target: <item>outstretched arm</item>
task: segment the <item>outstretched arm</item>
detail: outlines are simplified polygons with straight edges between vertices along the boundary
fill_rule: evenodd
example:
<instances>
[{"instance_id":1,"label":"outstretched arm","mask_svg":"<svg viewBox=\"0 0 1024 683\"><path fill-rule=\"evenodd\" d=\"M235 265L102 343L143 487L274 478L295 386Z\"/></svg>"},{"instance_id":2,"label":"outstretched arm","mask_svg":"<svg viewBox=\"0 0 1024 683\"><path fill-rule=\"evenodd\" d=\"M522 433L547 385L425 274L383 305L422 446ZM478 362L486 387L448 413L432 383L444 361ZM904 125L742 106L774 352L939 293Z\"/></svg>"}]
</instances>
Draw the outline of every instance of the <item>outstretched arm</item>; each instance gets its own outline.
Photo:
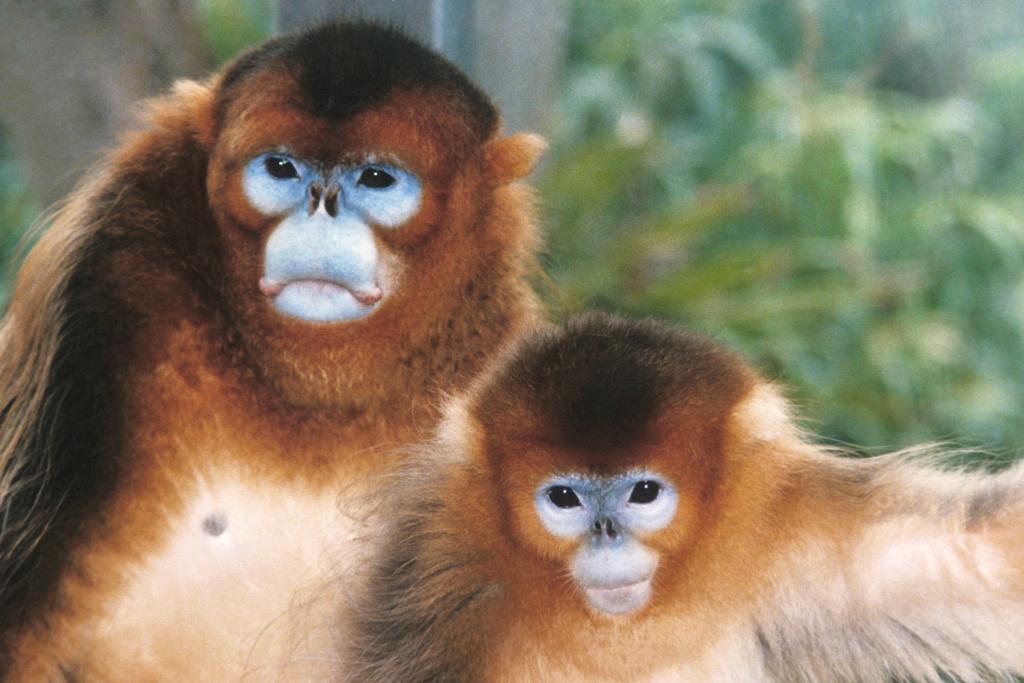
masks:
<instances>
[{"instance_id":1,"label":"outstretched arm","mask_svg":"<svg viewBox=\"0 0 1024 683\"><path fill-rule=\"evenodd\" d=\"M944 471L917 465L904 453L863 461L824 459L801 476L819 480L799 486L802 512L809 530L789 543L776 576L787 577L771 582L767 594L770 618L759 620L756 636L766 668L777 681L885 680L906 675L920 681L940 681L940 671L970 682L986 675L1024 672L1024 466L998 474Z\"/></svg>"}]
</instances>

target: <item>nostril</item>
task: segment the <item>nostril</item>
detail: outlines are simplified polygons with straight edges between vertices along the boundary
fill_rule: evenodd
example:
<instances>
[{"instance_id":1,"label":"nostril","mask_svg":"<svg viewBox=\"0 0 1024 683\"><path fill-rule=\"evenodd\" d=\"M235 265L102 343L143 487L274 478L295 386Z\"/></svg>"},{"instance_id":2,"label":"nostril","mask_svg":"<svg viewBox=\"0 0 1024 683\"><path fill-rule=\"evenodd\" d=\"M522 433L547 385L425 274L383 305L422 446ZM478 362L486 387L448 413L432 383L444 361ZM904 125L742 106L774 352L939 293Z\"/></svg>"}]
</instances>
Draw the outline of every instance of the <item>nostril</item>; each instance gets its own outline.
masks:
<instances>
[{"instance_id":1,"label":"nostril","mask_svg":"<svg viewBox=\"0 0 1024 683\"><path fill-rule=\"evenodd\" d=\"M616 540L618 532L615 522L610 518L606 517L602 517L595 520L591 526L593 535L598 538L606 538L609 540Z\"/></svg>"},{"instance_id":2,"label":"nostril","mask_svg":"<svg viewBox=\"0 0 1024 683\"><path fill-rule=\"evenodd\" d=\"M325 209L329 216L333 218L337 217L339 209L339 198L340 188L336 185L332 184L325 189L323 202Z\"/></svg>"},{"instance_id":3,"label":"nostril","mask_svg":"<svg viewBox=\"0 0 1024 683\"><path fill-rule=\"evenodd\" d=\"M322 197L324 193L324 188L322 184L318 182L315 182L310 184L308 189L309 197L307 208L307 212L310 216L315 212L320 203Z\"/></svg>"}]
</instances>

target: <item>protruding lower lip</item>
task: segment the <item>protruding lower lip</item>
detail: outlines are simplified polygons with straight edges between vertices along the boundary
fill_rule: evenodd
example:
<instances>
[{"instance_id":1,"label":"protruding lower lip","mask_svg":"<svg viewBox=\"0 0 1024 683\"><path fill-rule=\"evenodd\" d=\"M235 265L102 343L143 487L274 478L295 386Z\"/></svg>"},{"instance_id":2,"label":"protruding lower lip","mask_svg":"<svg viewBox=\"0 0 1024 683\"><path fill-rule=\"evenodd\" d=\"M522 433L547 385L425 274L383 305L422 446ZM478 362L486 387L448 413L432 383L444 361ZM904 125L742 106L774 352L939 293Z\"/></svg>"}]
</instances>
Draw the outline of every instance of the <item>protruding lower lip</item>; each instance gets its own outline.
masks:
<instances>
[{"instance_id":1,"label":"protruding lower lip","mask_svg":"<svg viewBox=\"0 0 1024 683\"><path fill-rule=\"evenodd\" d=\"M615 585L583 585L583 589L590 603L599 610L613 614L620 614L633 611L646 603L653 576L648 576L637 581L625 584Z\"/></svg>"},{"instance_id":2,"label":"protruding lower lip","mask_svg":"<svg viewBox=\"0 0 1024 683\"><path fill-rule=\"evenodd\" d=\"M315 278L300 278L283 281L274 280L264 277L259 280L259 291L268 298L273 298L280 294L287 285L298 283L302 283L316 287L342 289L348 292L360 303L364 305L373 305L383 297L383 292L380 287L375 285L365 288L356 288L335 281Z\"/></svg>"}]
</instances>

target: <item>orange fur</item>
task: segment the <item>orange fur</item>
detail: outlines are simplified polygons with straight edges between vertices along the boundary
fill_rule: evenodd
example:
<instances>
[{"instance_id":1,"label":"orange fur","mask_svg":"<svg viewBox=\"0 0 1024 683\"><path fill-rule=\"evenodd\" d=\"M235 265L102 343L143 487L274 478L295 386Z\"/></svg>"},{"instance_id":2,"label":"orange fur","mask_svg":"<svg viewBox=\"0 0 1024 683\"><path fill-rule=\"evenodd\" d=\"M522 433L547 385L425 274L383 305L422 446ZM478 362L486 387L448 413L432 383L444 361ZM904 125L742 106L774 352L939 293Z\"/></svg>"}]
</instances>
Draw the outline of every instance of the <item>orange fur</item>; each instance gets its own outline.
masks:
<instances>
[{"instance_id":1,"label":"orange fur","mask_svg":"<svg viewBox=\"0 0 1024 683\"><path fill-rule=\"evenodd\" d=\"M297 39L278 40L285 53L253 51L205 83L185 83L148 106L147 127L130 135L75 193L24 262L0 338L0 679L15 681L139 681L324 680L334 666L335 610L311 600L329 584L340 602L360 584L361 557L376 541L376 526L364 499L373 478L395 465L394 447L417 439L436 421L442 394L461 390L488 358L535 318L538 304L525 281L537 244L529 192L514 182L527 170L514 148L533 144L509 139L507 161L485 160L485 149L499 140L481 96L453 76L439 82L403 80L339 116L310 113L304 70L318 58L289 53ZM391 290L374 314L348 323L308 323L276 313L257 289L263 244L275 221L250 207L239 186L241 169L253 155L283 147L332 165L375 156L405 165L423 180L423 205L401 229L376 230L374 236ZM332 30L363 37L385 56L420 53L389 30L360 25L314 28L306 52L336 49ZM340 572L348 578L339 584L326 580Z\"/></svg>"},{"instance_id":2,"label":"orange fur","mask_svg":"<svg viewBox=\"0 0 1024 683\"><path fill-rule=\"evenodd\" d=\"M520 133L509 137L493 141L484 148L484 162L486 172L492 183L504 184L517 178L527 176L534 167L542 153L547 149L547 143L541 137L532 134Z\"/></svg>"},{"instance_id":3,"label":"orange fur","mask_svg":"<svg viewBox=\"0 0 1024 683\"><path fill-rule=\"evenodd\" d=\"M779 393L735 357L707 341L661 327L595 317L540 332L495 363L467 393L453 402L433 441L423 447L386 490L390 541L378 548L377 566L358 611L354 638L342 648L352 682L551 682L856 681L882 683L895 677L938 682L942 672L969 682L1024 672L1024 554L1018 541L1024 504L1024 466L997 475L945 470L907 452L869 459L842 458L809 443L791 421ZM578 541L548 534L534 509L534 492L553 474L573 472L595 477L642 467L678 486L679 504L670 526L640 536L660 557L649 602L628 614L608 615L590 607L569 569ZM650 396L658 399L651 414L621 423L629 435L607 428L616 416L582 422L589 431L577 431L573 408L606 409L602 397L576 390L600 386L611 393L612 407L629 413ZM632 379L645 384L622 389Z\"/></svg>"}]
</instances>

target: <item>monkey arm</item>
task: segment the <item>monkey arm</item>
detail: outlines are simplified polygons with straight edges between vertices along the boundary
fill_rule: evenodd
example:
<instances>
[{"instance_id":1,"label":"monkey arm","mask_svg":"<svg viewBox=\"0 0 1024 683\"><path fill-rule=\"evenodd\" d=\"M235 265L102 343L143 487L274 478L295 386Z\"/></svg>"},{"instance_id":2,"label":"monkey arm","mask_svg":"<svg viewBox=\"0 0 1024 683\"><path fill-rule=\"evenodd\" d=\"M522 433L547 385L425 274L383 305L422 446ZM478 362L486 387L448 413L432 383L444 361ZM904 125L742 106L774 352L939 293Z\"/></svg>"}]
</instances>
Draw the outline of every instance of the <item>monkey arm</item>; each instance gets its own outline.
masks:
<instances>
[{"instance_id":1,"label":"monkey arm","mask_svg":"<svg viewBox=\"0 0 1024 683\"><path fill-rule=\"evenodd\" d=\"M887 680L895 674L925 681L939 681L941 670L967 680L978 680L988 672L1024 672L1024 653L1019 646L1024 636L1024 524L1020 521L1024 500L1024 466L997 475L947 471L915 464L914 458L899 453L879 458L852 461L828 456L803 469L791 515L795 527L803 530L786 543L783 561L774 569L768 597L770 618L759 620L756 636L767 671L777 680Z\"/></svg>"},{"instance_id":2,"label":"monkey arm","mask_svg":"<svg viewBox=\"0 0 1024 683\"><path fill-rule=\"evenodd\" d=\"M492 519L473 519L445 499L450 481L477 480L480 473L458 468L447 471L429 455L421 462L409 462L388 487L396 502L383 517L387 522L387 542L370 576L369 593L373 598L356 605L351 617L355 626L343 648L346 683L427 683L434 680L449 683L472 683L482 680L482 661L499 621L497 614L505 591L491 571L487 572L489 549L481 547L478 525L493 524Z\"/></svg>"}]
</instances>

